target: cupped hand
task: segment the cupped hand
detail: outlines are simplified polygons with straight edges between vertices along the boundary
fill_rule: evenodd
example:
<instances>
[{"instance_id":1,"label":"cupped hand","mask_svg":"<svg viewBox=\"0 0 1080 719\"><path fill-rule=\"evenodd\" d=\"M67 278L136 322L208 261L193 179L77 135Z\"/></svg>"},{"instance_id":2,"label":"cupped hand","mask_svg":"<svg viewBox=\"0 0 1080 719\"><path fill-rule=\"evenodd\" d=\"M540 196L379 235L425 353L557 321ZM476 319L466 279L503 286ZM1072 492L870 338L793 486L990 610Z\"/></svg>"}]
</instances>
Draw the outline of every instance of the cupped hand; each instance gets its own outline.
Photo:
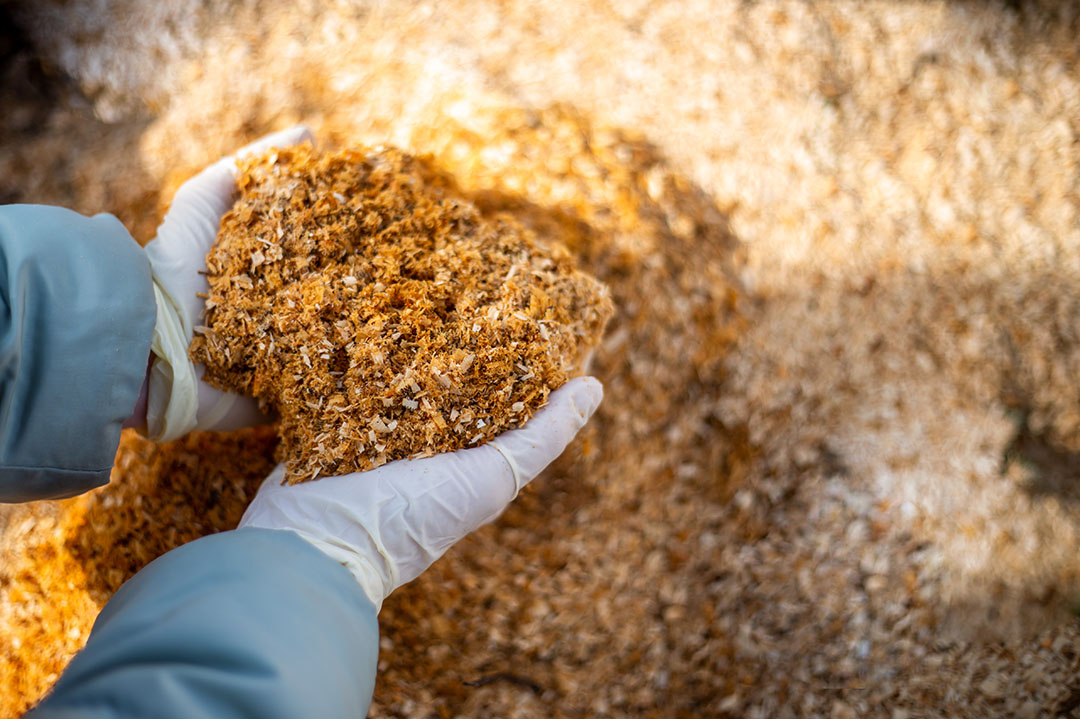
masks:
<instances>
[{"instance_id":1,"label":"cupped hand","mask_svg":"<svg viewBox=\"0 0 1080 719\"><path fill-rule=\"evenodd\" d=\"M284 466L279 466L261 486L239 525L293 531L348 568L377 609L391 592L419 575L461 538L499 516L523 487L558 457L598 407L603 397L603 386L592 377L573 379L551 394L547 405L522 427L505 433L484 445L422 459L395 461L373 470L294 485L283 485Z\"/></svg>"}]
</instances>

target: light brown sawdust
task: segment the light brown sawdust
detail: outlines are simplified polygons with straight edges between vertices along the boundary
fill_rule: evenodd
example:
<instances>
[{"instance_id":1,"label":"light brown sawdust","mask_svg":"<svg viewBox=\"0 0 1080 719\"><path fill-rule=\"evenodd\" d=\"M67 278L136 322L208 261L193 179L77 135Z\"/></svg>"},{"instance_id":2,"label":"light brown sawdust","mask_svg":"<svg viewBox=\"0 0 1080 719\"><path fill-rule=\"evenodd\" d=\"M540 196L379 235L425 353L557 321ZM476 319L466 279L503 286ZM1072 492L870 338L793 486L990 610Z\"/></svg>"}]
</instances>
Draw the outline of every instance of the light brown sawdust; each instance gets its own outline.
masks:
<instances>
[{"instance_id":1,"label":"light brown sawdust","mask_svg":"<svg viewBox=\"0 0 1080 719\"><path fill-rule=\"evenodd\" d=\"M205 319L191 345L191 357L207 367L206 379L222 388L257 398L263 408L279 417L280 451L289 483L365 470L393 461L477 446L525 422L567 378L580 373L613 311L606 288L574 267L572 257L554 234L540 239L509 216L487 218L421 161L397 150L352 150L321 154L301 145L240 162L237 201L223 219L220 234L206 261L209 286Z\"/></svg>"},{"instance_id":2,"label":"light brown sawdust","mask_svg":"<svg viewBox=\"0 0 1080 719\"><path fill-rule=\"evenodd\" d=\"M384 606L382 665L373 716L730 716L1031 717L1067 713L1080 699L1080 627L1059 612L1077 582L1076 437L1079 261L1076 120L1080 113L1076 4L883 0L604 2L205 4L112 1L71 12L70 3L33 0L17 4L45 58L73 75L120 125L105 125L81 104L54 98L46 119L4 136L0 182L4 197L118 212L144 242L174 187L193 171L266 131L304 119L330 145L391 143L417 153L433 152L476 200L578 233L574 251L621 304L595 366L607 385L605 404L585 440L496 525L471 538ZM714 351L687 319L710 316L699 305L696 262L726 258L730 247L711 219L721 209L741 244L745 324L729 327L729 343ZM689 230L703 234L695 256L668 239ZM712 361L685 366L680 351Z\"/></svg>"}]
</instances>

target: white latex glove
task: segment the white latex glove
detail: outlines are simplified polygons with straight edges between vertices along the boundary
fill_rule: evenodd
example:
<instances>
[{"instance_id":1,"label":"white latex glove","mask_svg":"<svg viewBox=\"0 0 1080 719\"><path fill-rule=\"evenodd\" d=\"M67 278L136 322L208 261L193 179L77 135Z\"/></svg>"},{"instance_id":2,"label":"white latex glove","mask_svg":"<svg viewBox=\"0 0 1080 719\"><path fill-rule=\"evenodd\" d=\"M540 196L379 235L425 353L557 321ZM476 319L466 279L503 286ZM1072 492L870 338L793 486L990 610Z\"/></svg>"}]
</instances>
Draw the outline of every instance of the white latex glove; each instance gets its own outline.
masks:
<instances>
[{"instance_id":1,"label":"white latex glove","mask_svg":"<svg viewBox=\"0 0 1080 719\"><path fill-rule=\"evenodd\" d=\"M521 428L504 433L483 446L416 460L399 460L370 471L293 485L282 485L284 469L280 465L262 485L238 526L291 530L349 569L377 610L392 591L420 575L451 546L477 528L497 518L526 484L557 458L597 408L603 396L602 385L592 377L575 378L550 395L548 404Z\"/></svg>"},{"instance_id":2,"label":"white latex glove","mask_svg":"<svg viewBox=\"0 0 1080 719\"><path fill-rule=\"evenodd\" d=\"M153 356L149 374L147 397L147 436L158 441L171 441L194 429L227 430L266 422L255 401L219 390L200 380L206 368L192 364L187 354L195 326L200 325L205 302L196 293L208 293L208 283L204 275L206 255L216 239L222 217L236 201L236 157L261 153L273 147L284 147L314 140L311 130L301 125L266 136L209 166L179 188L155 238L145 248L151 264L157 308L157 320L151 348Z\"/></svg>"}]
</instances>

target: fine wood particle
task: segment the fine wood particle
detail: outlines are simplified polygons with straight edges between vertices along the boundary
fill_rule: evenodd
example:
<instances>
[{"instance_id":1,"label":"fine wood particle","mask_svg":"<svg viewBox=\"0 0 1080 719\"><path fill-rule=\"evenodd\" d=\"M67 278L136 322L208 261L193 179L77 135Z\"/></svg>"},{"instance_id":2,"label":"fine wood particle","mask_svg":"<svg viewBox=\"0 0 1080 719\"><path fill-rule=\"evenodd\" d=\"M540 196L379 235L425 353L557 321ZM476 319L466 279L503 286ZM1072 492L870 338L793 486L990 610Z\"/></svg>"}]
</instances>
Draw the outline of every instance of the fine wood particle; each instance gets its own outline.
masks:
<instances>
[{"instance_id":1,"label":"fine wood particle","mask_svg":"<svg viewBox=\"0 0 1080 719\"><path fill-rule=\"evenodd\" d=\"M218 387L258 398L262 408L280 415L281 454L289 483L369 469L397 459L424 456L479 445L525 422L547 399L549 393L581 370L614 310L606 286L576 269L569 251L556 241L544 241L508 216L486 218L422 161L396 149L350 150L321 154L303 145L240 161L239 199L223 220L218 240L207 257L208 294L205 325L197 328L190 356L207 366L206 378Z\"/></svg>"}]
</instances>

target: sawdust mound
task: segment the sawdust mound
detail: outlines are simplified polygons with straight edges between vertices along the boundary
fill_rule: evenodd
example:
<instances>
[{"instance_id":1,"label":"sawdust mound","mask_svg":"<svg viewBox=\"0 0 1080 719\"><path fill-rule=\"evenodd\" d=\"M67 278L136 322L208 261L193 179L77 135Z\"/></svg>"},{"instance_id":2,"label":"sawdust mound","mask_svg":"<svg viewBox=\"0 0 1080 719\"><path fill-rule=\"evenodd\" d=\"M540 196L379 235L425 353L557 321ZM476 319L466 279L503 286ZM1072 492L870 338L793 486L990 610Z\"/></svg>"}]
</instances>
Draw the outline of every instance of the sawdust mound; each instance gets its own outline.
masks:
<instances>
[{"instance_id":1,"label":"sawdust mound","mask_svg":"<svg viewBox=\"0 0 1080 719\"><path fill-rule=\"evenodd\" d=\"M206 259L209 282L206 321L191 344L191 357L207 366L207 378L222 388L257 397L264 407L280 414L281 453L290 483L373 468L396 459L434 454L480 444L524 422L546 401L548 394L581 369L613 311L607 288L575 268L570 252L558 242L545 242L509 217L486 218L421 161L398 150L348 150L320 155L306 146L275 151L240 163L240 198L223 220L218 240Z\"/></svg>"}]
</instances>

